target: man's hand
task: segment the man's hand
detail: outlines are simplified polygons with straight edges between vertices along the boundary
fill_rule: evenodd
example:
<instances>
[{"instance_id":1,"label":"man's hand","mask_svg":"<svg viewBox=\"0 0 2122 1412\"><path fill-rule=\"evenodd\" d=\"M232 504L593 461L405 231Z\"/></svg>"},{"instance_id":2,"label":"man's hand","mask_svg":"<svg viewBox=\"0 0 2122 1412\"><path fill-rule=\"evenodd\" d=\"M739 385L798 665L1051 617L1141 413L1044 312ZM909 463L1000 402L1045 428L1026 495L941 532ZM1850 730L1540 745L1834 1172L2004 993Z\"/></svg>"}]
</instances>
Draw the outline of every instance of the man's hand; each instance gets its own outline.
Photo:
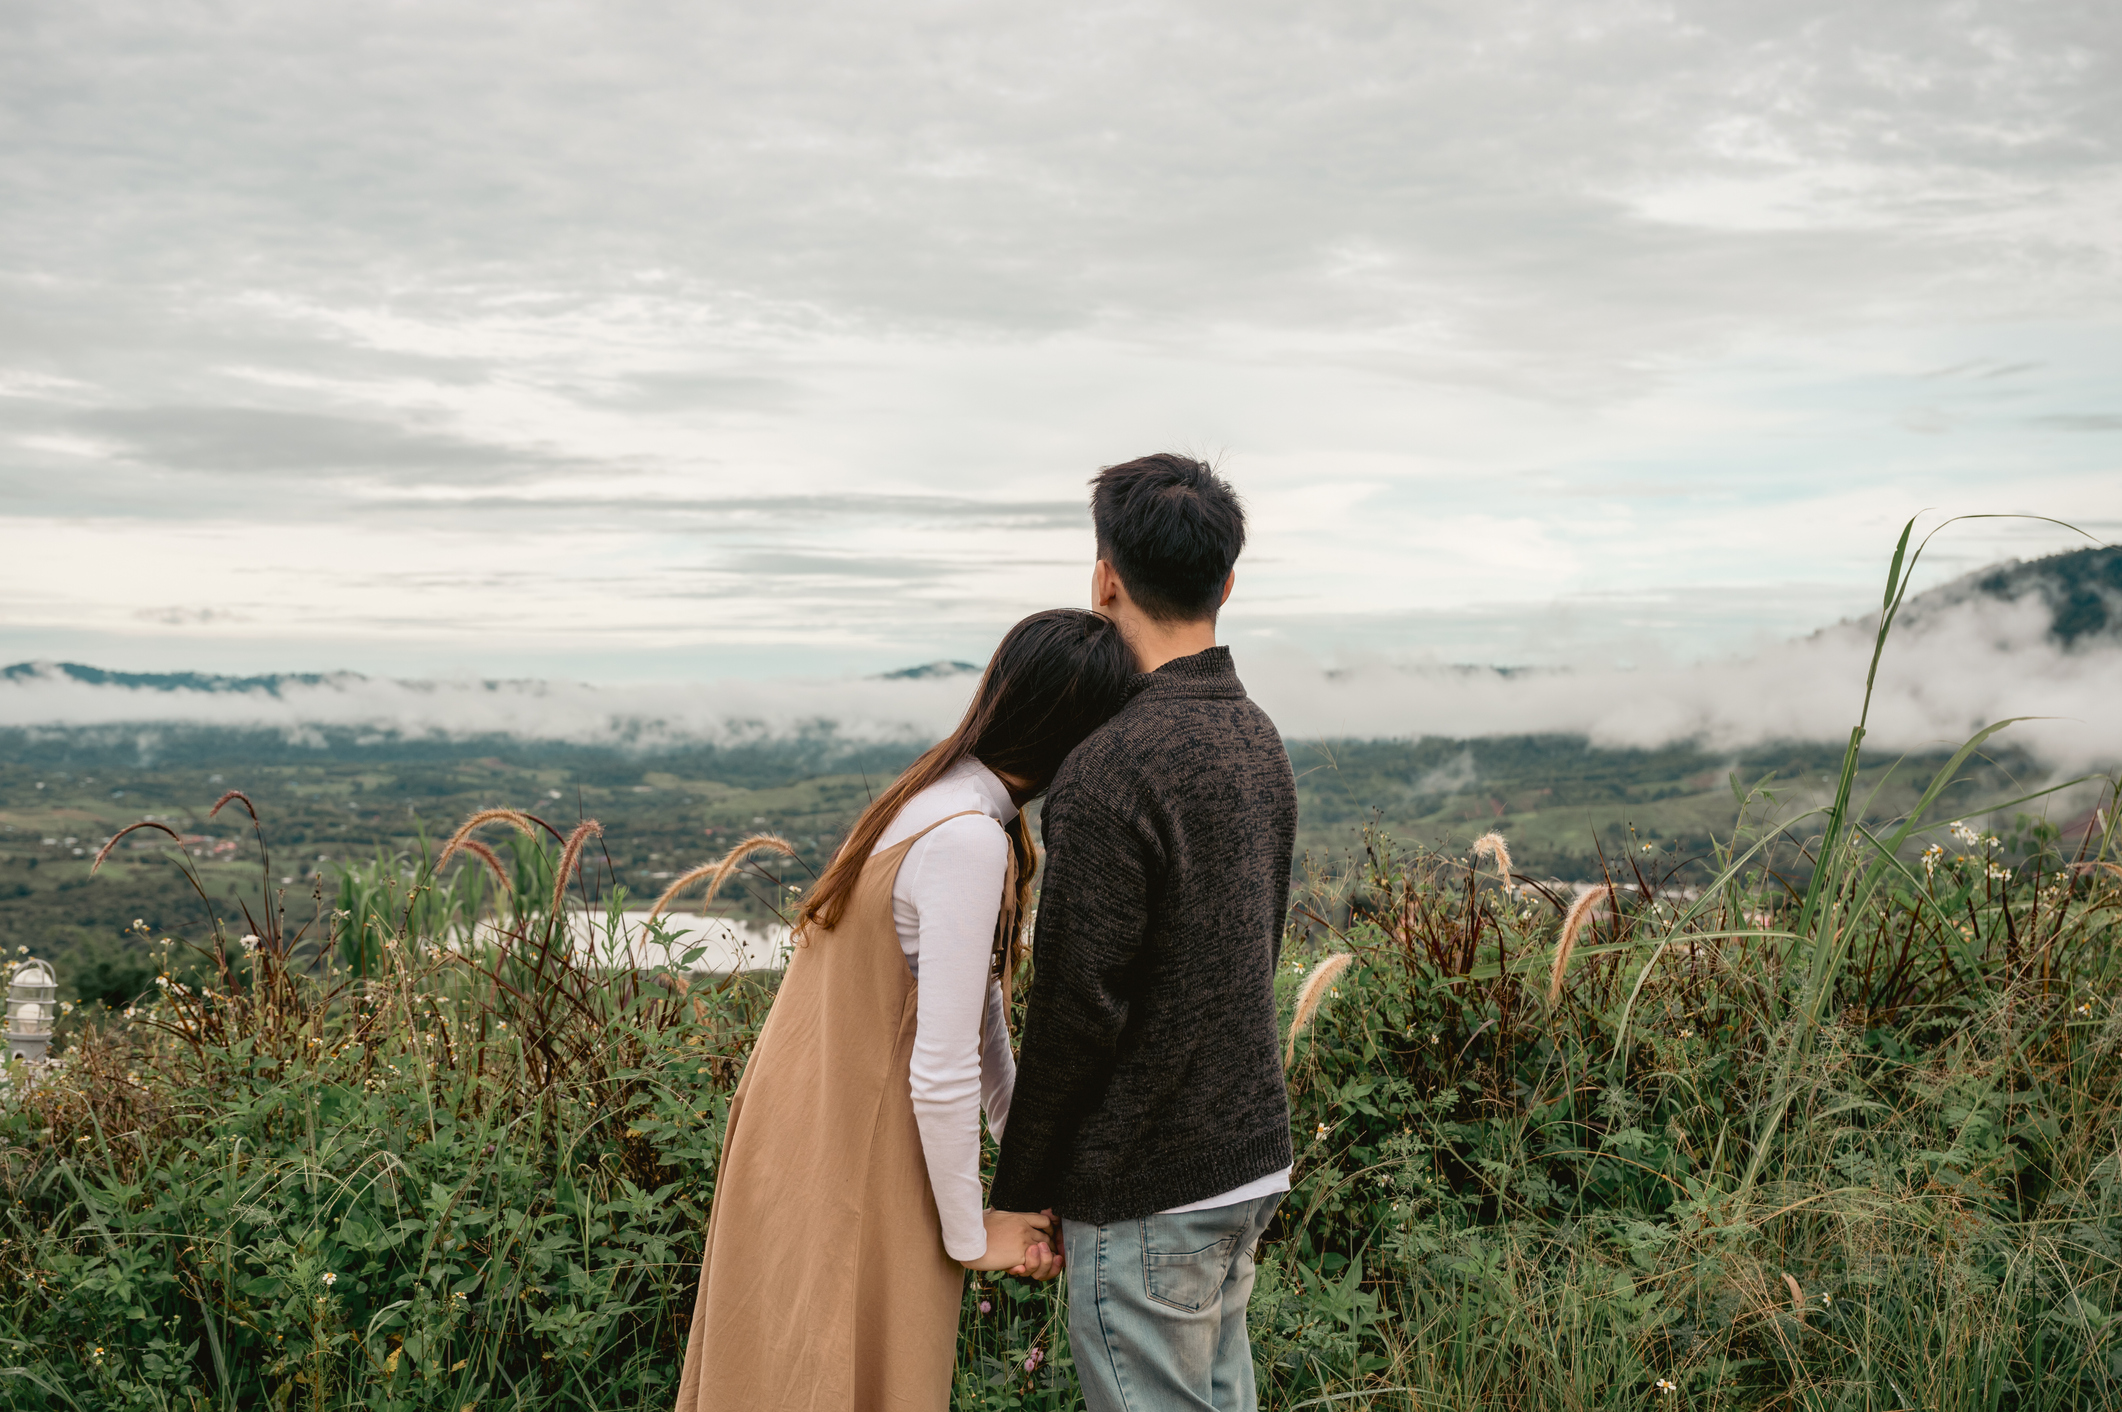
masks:
<instances>
[{"instance_id":1,"label":"man's hand","mask_svg":"<svg viewBox=\"0 0 2122 1412\"><path fill-rule=\"evenodd\" d=\"M1056 1278L1065 1267L1065 1249L1057 1231L1052 1231L1045 1242L1032 1244L1027 1250L1023 1262L1003 1272L1009 1275L1045 1282ZM1052 1227L1058 1225L1053 1211L1049 1209L1040 1213Z\"/></svg>"},{"instance_id":2,"label":"man's hand","mask_svg":"<svg viewBox=\"0 0 2122 1412\"><path fill-rule=\"evenodd\" d=\"M1053 1260L1052 1247L1059 1242L1053 1231L1054 1219L1051 1212L1035 1213L990 1210L983 1212L987 1238L986 1249L978 1259L962 1262L968 1270L1017 1272L1020 1267L1041 1266Z\"/></svg>"}]
</instances>

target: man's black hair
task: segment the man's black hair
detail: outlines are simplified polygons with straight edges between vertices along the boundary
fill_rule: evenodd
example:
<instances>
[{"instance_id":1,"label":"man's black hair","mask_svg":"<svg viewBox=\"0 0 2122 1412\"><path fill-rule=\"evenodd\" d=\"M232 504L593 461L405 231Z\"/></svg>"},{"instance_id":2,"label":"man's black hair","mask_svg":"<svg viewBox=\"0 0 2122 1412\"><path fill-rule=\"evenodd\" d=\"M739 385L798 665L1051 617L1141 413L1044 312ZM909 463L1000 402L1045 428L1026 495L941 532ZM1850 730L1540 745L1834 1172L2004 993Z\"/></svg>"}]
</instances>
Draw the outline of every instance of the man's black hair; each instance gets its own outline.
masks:
<instances>
[{"instance_id":1,"label":"man's black hair","mask_svg":"<svg viewBox=\"0 0 2122 1412\"><path fill-rule=\"evenodd\" d=\"M1151 619L1161 622L1187 622L1215 618L1225 583L1245 541L1244 508L1232 488L1206 463L1174 453L1158 453L1104 468L1093 477L1091 505L1099 557L1112 565L1131 597Z\"/></svg>"}]
</instances>

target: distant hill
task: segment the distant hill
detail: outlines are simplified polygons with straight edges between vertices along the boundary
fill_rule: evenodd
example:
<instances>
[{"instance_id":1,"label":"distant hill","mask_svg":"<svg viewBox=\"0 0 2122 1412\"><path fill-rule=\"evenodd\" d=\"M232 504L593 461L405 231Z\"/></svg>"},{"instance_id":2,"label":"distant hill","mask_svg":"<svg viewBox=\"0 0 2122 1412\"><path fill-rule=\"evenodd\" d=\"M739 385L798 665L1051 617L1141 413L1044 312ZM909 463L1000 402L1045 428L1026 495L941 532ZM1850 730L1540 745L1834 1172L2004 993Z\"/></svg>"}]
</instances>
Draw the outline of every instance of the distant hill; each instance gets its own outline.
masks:
<instances>
[{"instance_id":1,"label":"distant hill","mask_svg":"<svg viewBox=\"0 0 2122 1412\"><path fill-rule=\"evenodd\" d=\"M234 675L120 672L69 662L0 667L0 944L55 956L80 994L99 957L137 962L123 939L138 918L157 928L192 924L200 904L144 834L91 880L87 861L102 838L146 815L223 844L240 832L205 812L226 787L243 787L266 816L275 884L300 903L348 861L426 847L475 809L498 804L603 822L599 861L638 898L755 828L784 833L799 849L792 877L822 868L854 812L961 712L976 664L943 659L860 680L600 688L575 681L404 682L349 673ZM1800 715L1782 709L1860 683L1870 634L1847 622L1743 662L1657 673L1397 667L1300 686L1324 695L1354 684L1394 704L1393 729L1291 732L1300 803L1299 870L1346 865L1375 841L1364 829L1460 853L1482 831L1504 832L1522 875L1580 880L1652 867L1696 879L1734 825L1733 784L1769 780L1779 811L1793 815L1829 794L1840 758L1841 703ZM2097 726L2122 674L2122 548L2107 547L1988 567L1911 598L1904 621L1944 631L1891 657L1925 693L2005 679ZM1700 726L1715 715L1668 709L1632 743L1543 725L1588 697L1639 714L1689 691L1705 699L1773 702L1756 734L1717 744ZM2055 778L2046 763L1997 739L1939 805L1948 818ZM1902 808L1962 734L1943 729L1944 744L1870 751L1859 792L1887 814ZM196 856L216 908L265 907L257 866ZM1440 714L1437 679L1514 710ZM779 886L722 899L742 916L763 920L781 896ZM1802 880L1803 859L1791 853L1778 866Z\"/></svg>"},{"instance_id":2,"label":"distant hill","mask_svg":"<svg viewBox=\"0 0 2122 1412\"><path fill-rule=\"evenodd\" d=\"M120 672L74 662L26 662L0 668L0 763L69 768L214 768L232 761L269 765L437 762L488 757L524 766L532 760L596 776L617 771L631 779L650 766L752 787L835 772L895 772L954 721L977 665L939 660L860 681L618 685L535 679L405 681L353 672L223 675L195 672Z\"/></svg>"},{"instance_id":3,"label":"distant hill","mask_svg":"<svg viewBox=\"0 0 2122 1412\"><path fill-rule=\"evenodd\" d=\"M769 788L830 774L894 774L921 752L926 743L848 739L827 728L730 743L686 742L635 748L497 733L470 735L409 735L379 732L370 727L314 726L292 735L280 729L149 723L68 728L0 726L0 764L60 770L222 770L237 764L264 767L443 767L457 761L484 760L516 770L557 769L577 780L630 783L651 769L748 788Z\"/></svg>"},{"instance_id":4,"label":"distant hill","mask_svg":"<svg viewBox=\"0 0 2122 1412\"><path fill-rule=\"evenodd\" d=\"M1910 598L1904 608L1904 618L1911 622L1984 597L2014 603L2035 596L2049 609L2049 638L2062 647L2083 651L2105 646L2122 646L2122 545L2110 545L2056 554L2029 561L2014 560L1978 570Z\"/></svg>"},{"instance_id":5,"label":"distant hill","mask_svg":"<svg viewBox=\"0 0 2122 1412\"><path fill-rule=\"evenodd\" d=\"M984 669L976 664L953 660L939 660L932 662L881 674L875 679L882 680L926 680L979 674Z\"/></svg>"},{"instance_id":6,"label":"distant hill","mask_svg":"<svg viewBox=\"0 0 2122 1412\"><path fill-rule=\"evenodd\" d=\"M231 693L262 692L278 697L287 687L297 685L312 687L363 681L359 673L284 673L239 677L194 672L140 673L113 671L71 662L21 662L0 669L0 681L21 682L62 678L86 685L169 692Z\"/></svg>"},{"instance_id":7,"label":"distant hill","mask_svg":"<svg viewBox=\"0 0 2122 1412\"><path fill-rule=\"evenodd\" d=\"M351 672L243 674L121 672L74 662L17 663L0 669L0 764L100 768L448 761L484 757L564 768L581 778L634 776L647 767L753 786L834 772L893 770L952 727L981 666L943 658L864 678L603 685L567 680L399 680ZM1593 663L1536 670L1381 661L1338 670L1314 670L1289 659L1246 662L1247 685L1294 740L1567 739L1641 750L1688 742L1714 753L1843 738L1870 653L1864 621L1847 620L1798 641L1766 646L1738 660L1639 667ZM1873 705L1872 746L1925 749L2006 716L2042 718L2014 733L2050 764L2105 768L2122 750L2110 704L2122 686L2122 546L2105 546L1990 566L1911 597L1901 620L1913 639L1888 655Z\"/></svg>"}]
</instances>

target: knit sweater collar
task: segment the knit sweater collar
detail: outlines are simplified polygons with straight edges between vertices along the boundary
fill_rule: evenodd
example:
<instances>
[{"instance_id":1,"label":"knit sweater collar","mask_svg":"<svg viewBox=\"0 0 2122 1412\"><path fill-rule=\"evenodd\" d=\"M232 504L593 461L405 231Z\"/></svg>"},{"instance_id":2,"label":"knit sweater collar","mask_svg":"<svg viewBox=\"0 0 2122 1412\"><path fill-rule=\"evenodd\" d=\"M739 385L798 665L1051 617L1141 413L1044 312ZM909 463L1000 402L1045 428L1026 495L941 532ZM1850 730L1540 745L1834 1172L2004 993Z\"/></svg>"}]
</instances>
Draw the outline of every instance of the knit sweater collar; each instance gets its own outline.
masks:
<instances>
[{"instance_id":1,"label":"knit sweater collar","mask_svg":"<svg viewBox=\"0 0 2122 1412\"><path fill-rule=\"evenodd\" d=\"M1243 698L1245 691L1235 672L1234 664L1228 647L1219 645L1198 653L1170 660L1154 671L1135 674L1127 683L1127 696L1130 701L1143 696L1162 698Z\"/></svg>"}]
</instances>

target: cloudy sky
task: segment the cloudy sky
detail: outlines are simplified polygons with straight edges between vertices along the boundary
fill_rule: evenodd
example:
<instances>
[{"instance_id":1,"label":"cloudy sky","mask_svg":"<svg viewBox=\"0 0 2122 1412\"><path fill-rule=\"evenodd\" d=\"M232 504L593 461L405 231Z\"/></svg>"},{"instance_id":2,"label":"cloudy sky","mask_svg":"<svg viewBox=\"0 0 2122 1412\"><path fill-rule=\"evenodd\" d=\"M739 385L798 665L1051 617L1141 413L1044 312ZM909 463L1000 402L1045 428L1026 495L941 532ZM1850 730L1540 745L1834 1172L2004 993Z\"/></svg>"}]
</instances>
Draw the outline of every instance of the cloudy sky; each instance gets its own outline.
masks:
<instances>
[{"instance_id":1,"label":"cloudy sky","mask_svg":"<svg viewBox=\"0 0 2122 1412\"><path fill-rule=\"evenodd\" d=\"M568 676L600 681L853 673L984 651L1017 614L1083 596L1090 548L1082 485L1096 466L1166 446L1217 457L1252 506L1254 534L1226 631L1244 651L1506 663L1733 654L1870 607L1898 524L1916 512L2026 511L2122 536L2122 14L2104 0L1997 3L1101 3L240 4L177 0L0 0L0 660L59 657L111 667ZM1927 579L2082 542L2051 526L1985 521L1943 540Z\"/></svg>"}]
</instances>

